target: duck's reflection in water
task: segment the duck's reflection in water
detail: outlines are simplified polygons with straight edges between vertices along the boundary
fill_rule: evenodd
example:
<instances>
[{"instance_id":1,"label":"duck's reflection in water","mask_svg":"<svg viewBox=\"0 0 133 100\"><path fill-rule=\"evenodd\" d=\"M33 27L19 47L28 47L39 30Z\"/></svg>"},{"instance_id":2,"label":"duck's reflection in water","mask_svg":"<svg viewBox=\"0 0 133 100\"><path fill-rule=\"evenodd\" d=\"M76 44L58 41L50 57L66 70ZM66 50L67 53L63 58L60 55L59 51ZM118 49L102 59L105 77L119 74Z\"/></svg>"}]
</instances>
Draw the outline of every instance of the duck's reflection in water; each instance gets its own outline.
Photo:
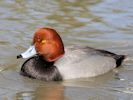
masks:
<instances>
[{"instance_id":1,"label":"duck's reflection in water","mask_svg":"<svg viewBox=\"0 0 133 100\"><path fill-rule=\"evenodd\" d=\"M46 87L48 86L44 87L46 86L41 86L35 89L35 91L28 91L17 93L15 97L15 100L64 100L64 86L56 86L58 85L54 86L48 87L50 86Z\"/></svg>"}]
</instances>

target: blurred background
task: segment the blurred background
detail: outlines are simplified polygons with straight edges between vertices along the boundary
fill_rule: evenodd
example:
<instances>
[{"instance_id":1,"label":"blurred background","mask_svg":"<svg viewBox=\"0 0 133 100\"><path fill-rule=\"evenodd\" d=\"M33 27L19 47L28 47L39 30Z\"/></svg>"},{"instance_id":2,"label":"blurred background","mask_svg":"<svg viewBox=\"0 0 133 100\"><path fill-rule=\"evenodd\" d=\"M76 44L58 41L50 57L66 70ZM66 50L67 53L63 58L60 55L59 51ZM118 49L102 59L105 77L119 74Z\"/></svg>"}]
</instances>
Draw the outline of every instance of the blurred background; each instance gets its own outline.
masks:
<instances>
[{"instance_id":1,"label":"blurred background","mask_svg":"<svg viewBox=\"0 0 133 100\"><path fill-rule=\"evenodd\" d=\"M133 100L133 36L133 0L0 0L0 100L108 100L126 100ZM24 61L25 60L17 60L15 56L24 51L30 46L34 32L41 27L50 27L55 29L61 36L65 45L65 46L72 45L85 45L97 48L102 49L108 50L120 54L124 54L128 56L127 60L122 64L124 65L119 68L106 74L93 78L69 80L62 82L45 82L37 80L30 79L19 75L20 68Z\"/></svg>"}]
</instances>

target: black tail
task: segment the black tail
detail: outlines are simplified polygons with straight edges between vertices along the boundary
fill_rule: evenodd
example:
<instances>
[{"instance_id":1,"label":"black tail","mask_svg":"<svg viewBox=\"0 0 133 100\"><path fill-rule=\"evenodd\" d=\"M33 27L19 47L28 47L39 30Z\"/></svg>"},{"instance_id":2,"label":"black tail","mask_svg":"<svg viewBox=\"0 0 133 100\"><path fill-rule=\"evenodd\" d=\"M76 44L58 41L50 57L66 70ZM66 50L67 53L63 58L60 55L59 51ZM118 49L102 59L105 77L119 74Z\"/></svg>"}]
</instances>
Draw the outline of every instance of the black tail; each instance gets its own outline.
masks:
<instances>
[{"instance_id":1,"label":"black tail","mask_svg":"<svg viewBox=\"0 0 133 100\"><path fill-rule=\"evenodd\" d=\"M116 67L119 67L121 65L123 61L126 57L126 55L118 55L109 51L104 50L96 49L97 52L102 55L105 56L114 58L116 61Z\"/></svg>"},{"instance_id":2,"label":"black tail","mask_svg":"<svg viewBox=\"0 0 133 100\"><path fill-rule=\"evenodd\" d=\"M118 67L122 64L123 60L127 57L125 55L117 55L115 56L116 62L116 67Z\"/></svg>"}]
</instances>

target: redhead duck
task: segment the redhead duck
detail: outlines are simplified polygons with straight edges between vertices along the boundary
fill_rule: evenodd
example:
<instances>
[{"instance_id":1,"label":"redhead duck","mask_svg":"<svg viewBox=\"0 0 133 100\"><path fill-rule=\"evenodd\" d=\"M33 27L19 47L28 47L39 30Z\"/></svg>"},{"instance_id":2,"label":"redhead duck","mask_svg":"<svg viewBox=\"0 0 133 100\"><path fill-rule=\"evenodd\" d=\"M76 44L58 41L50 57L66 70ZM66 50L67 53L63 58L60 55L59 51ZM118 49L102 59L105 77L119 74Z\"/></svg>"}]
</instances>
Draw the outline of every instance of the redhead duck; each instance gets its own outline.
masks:
<instances>
[{"instance_id":1,"label":"redhead duck","mask_svg":"<svg viewBox=\"0 0 133 100\"><path fill-rule=\"evenodd\" d=\"M120 66L125 57L125 55L118 55L114 53L105 50L95 49L90 47L78 46L71 46L64 48L64 46L61 38L57 32L53 29L49 28L41 28L37 30L34 35L33 40L32 46L26 51L17 56L17 58L28 58L24 63L21 68L21 72L20 72L22 75L37 79L48 81L57 81L69 79L80 78L84 78L97 76L105 73L115 68L116 67Z\"/></svg>"}]
</instances>

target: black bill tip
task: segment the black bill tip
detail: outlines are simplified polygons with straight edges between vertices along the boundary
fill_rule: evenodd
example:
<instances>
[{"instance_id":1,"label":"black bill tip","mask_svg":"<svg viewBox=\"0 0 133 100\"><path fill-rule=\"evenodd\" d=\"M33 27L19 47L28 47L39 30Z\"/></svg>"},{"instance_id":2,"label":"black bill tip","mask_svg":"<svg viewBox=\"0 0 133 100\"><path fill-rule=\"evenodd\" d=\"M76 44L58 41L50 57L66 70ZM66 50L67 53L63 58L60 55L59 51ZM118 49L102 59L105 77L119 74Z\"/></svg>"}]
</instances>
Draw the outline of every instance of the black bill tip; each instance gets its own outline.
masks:
<instances>
[{"instance_id":1,"label":"black bill tip","mask_svg":"<svg viewBox=\"0 0 133 100\"><path fill-rule=\"evenodd\" d=\"M22 55L17 55L17 59L22 58Z\"/></svg>"}]
</instances>

